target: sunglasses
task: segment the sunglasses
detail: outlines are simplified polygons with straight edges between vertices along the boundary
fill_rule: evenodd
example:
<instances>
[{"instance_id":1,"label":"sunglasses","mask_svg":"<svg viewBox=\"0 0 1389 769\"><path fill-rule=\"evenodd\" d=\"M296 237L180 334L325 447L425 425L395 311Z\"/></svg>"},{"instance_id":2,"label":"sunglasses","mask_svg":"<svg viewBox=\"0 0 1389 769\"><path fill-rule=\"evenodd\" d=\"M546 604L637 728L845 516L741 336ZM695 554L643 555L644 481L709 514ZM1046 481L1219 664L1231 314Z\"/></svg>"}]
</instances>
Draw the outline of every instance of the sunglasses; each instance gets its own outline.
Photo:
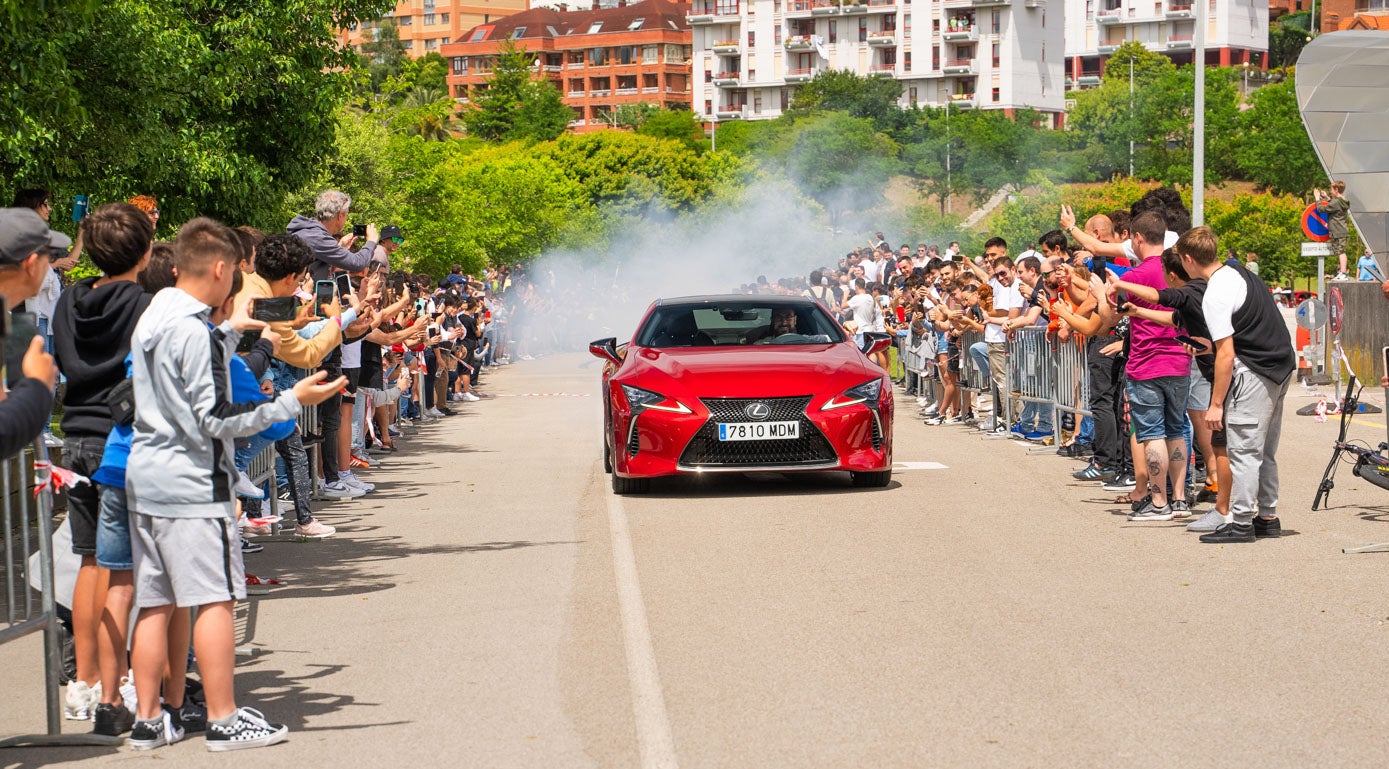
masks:
<instances>
[{"instance_id":1,"label":"sunglasses","mask_svg":"<svg viewBox=\"0 0 1389 769\"><path fill-rule=\"evenodd\" d=\"M1008 273L1005 269L1005 271L999 271L994 274L994 277L1000 279L1008 277Z\"/></svg>"},{"instance_id":2,"label":"sunglasses","mask_svg":"<svg viewBox=\"0 0 1389 769\"><path fill-rule=\"evenodd\" d=\"M403 243L403 238L391 238L390 241L398 245Z\"/></svg>"}]
</instances>

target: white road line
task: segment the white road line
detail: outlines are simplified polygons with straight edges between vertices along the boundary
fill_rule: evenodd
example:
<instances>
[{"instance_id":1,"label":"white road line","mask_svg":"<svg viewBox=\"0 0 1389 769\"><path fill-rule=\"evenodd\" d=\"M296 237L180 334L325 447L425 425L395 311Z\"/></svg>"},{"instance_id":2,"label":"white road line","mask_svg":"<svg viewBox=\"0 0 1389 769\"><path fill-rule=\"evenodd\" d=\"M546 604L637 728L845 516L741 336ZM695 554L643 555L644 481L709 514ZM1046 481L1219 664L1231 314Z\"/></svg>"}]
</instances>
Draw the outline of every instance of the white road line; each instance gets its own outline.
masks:
<instances>
[{"instance_id":1,"label":"white road line","mask_svg":"<svg viewBox=\"0 0 1389 769\"><path fill-rule=\"evenodd\" d=\"M661 687L629 533L627 516L619 496L609 493L607 498L616 582L641 763L642 769L677 769L672 736Z\"/></svg>"},{"instance_id":2,"label":"white road line","mask_svg":"<svg viewBox=\"0 0 1389 769\"><path fill-rule=\"evenodd\" d=\"M930 470L947 469L946 465L940 463L927 461L915 461L913 462L898 462L894 463L894 470Z\"/></svg>"}]
</instances>

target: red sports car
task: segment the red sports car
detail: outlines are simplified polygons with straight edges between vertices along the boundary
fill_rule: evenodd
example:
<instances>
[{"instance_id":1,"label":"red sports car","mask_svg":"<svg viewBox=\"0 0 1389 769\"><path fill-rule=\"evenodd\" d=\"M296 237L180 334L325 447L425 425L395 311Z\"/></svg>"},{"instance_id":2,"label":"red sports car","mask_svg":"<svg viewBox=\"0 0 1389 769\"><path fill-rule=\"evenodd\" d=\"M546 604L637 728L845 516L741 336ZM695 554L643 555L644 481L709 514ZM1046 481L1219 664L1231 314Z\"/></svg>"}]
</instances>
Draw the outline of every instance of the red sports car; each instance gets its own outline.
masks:
<instances>
[{"instance_id":1,"label":"red sports car","mask_svg":"<svg viewBox=\"0 0 1389 769\"><path fill-rule=\"evenodd\" d=\"M621 348L613 338L592 342L590 352L607 362L603 374L605 467L611 474L615 494L645 493L653 477L710 472L849 470L855 486L886 486L891 479L893 402L892 383L887 373L868 358L892 342L888 334L865 333L861 349L825 308L808 298L732 296L661 299L650 307L629 344Z\"/></svg>"}]
</instances>

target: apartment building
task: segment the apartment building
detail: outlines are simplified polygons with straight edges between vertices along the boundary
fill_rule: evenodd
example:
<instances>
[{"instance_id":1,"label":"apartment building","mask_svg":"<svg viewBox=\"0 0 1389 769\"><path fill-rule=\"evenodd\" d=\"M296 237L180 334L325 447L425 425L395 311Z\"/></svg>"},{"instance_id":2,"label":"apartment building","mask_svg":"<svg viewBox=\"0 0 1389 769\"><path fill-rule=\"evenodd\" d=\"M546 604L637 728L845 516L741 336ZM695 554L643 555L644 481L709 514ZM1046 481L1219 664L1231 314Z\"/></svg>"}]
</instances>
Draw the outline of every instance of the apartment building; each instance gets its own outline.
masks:
<instances>
[{"instance_id":1,"label":"apartment building","mask_svg":"<svg viewBox=\"0 0 1389 769\"><path fill-rule=\"evenodd\" d=\"M1194 59L1196 25L1204 7L1206 27L1205 46L1207 64L1225 66L1246 64L1264 66L1268 43L1269 0L1066 0L1065 46L1068 59L1066 78L1067 89L1098 85L1110 54L1127 41L1140 41L1150 50L1168 55L1178 65L1191 63Z\"/></svg>"},{"instance_id":2,"label":"apartment building","mask_svg":"<svg viewBox=\"0 0 1389 769\"><path fill-rule=\"evenodd\" d=\"M465 3L451 0L403 0L380 20L351 27L340 32L341 41L359 50L362 43L374 40L381 21L390 21L395 26L408 54L413 58L438 50L443 46L459 38L469 29L529 9L529 0L469 0Z\"/></svg>"},{"instance_id":3,"label":"apartment building","mask_svg":"<svg viewBox=\"0 0 1389 769\"><path fill-rule=\"evenodd\" d=\"M582 10L539 7L471 28L456 42L443 47L442 54L451 60L451 73L448 79L452 95L464 104L486 86L498 53L507 41L538 55L537 70L557 87L575 113L571 128L576 131L597 130L609 125L612 112L622 104L651 103L674 109L691 109L690 30L686 18L688 4L665 0L617 1L617 6L602 8L596 3Z\"/></svg>"},{"instance_id":4,"label":"apartment building","mask_svg":"<svg viewBox=\"0 0 1389 769\"><path fill-rule=\"evenodd\" d=\"M1033 109L1056 116L1063 110L1064 21L1062 0L694 0L689 16L694 52L695 109L710 121L777 118L788 107L796 88L825 69L849 70L865 76L892 78L901 84L900 106L953 104L956 108Z\"/></svg>"}]
</instances>

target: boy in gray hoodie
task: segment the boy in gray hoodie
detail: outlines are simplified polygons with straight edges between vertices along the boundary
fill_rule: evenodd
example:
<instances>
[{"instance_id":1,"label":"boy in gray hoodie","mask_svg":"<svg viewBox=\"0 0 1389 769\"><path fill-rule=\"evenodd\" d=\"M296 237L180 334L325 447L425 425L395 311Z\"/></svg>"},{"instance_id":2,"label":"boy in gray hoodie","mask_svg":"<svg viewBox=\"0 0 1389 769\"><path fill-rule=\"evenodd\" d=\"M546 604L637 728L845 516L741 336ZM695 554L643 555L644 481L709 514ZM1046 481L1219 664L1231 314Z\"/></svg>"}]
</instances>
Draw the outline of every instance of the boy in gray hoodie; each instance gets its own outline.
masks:
<instances>
[{"instance_id":1,"label":"boy in gray hoodie","mask_svg":"<svg viewBox=\"0 0 1389 769\"><path fill-rule=\"evenodd\" d=\"M132 372L136 409L127 477L136 599L141 612L134 628L132 662L140 709L129 743L136 749L153 748L180 740L184 732L171 708L160 706L161 686L172 648L177 656L189 643L185 633L169 632L187 624L174 621L175 613L200 606L194 645L207 703L207 748L215 751L266 746L284 740L288 727L267 722L257 711L235 706L233 606L245 596L245 579L236 527L233 487L236 479L233 439L261 431L273 423L295 418L301 406L318 404L343 386L343 380L325 383L321 373L305 378L271 402L232 403L228 364L242 333L266 326L248 317L248 302L237 308L230 319L215 328L209 321L211 310L229 297L239 250L228 228L210 219L198 218L182 226L176 244L177 284L156 294L132 336ZM183 676L173 674L162 692L167 702L182 703Z\"/></svg>"}]
</instances>

